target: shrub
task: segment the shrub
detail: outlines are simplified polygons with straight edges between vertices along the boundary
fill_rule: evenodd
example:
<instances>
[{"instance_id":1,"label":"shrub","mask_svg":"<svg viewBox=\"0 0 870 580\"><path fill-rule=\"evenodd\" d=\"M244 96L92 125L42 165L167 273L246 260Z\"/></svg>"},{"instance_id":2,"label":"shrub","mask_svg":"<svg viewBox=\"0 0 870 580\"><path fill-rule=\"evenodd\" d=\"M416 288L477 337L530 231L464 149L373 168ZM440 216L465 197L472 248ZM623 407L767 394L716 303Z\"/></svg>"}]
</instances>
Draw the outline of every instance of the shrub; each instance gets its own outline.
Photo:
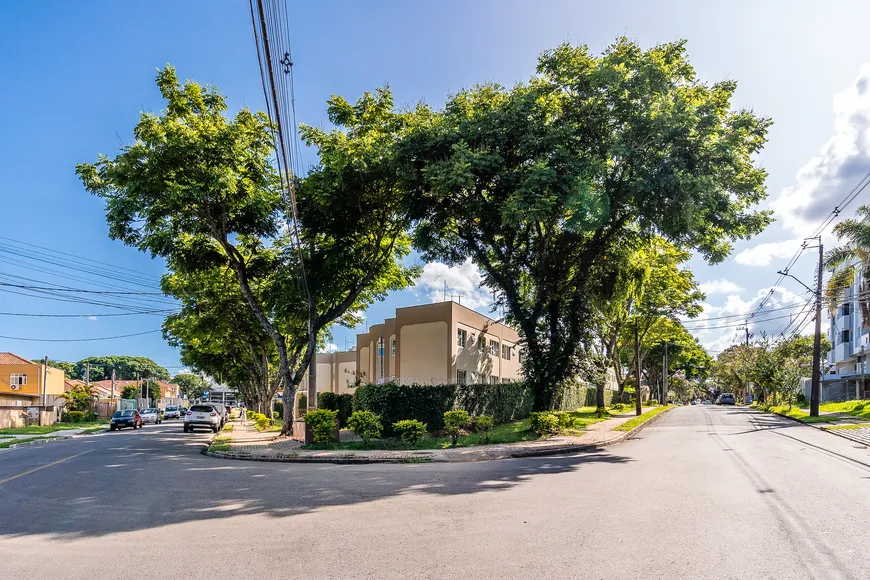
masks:
<instances>
[{"instance_id":1,"label":"shrub","mask_svg":"<svg viewBox=\"0 0 870 580\"><path fill-rule=\"evenodd\" d=\"M393 428L399 433L401 438L412 445L416 445L417 442L427 435L427 425L415 419L408 420L402 420L394 423Z\"/></svg>"},{"instance_id":2,"label":"shrub","mask_svg":"<svg viewBox=\"0 0 870 580\"><path fill-rule=\"evenodd\" d=\"M489 434L494 425L492 416L482 415L474 418L472 422L472 429L476 432L482 434L484 438L484 442L488 442Z\"/></svg>"},{"instance_id":3,"label":"shrub","mask_svg":"<svg viewBox=\"0 0 870 580\"><path fill-rule=\"evenodd\" d=\"M558 433L559 429L559 419L553 412L537 412L531 414L530 417L531 428L541 436Z\"/></svg>"},{"instance_id":4,"label":"shrub","mask_svg":"<svg viewBox=\"0 0 870 580\"><path fill-rule=\"evenodd\" d=\"M654 399L650 399L646 402L646 406L658 406L659 404L658 400Z\"/></svg>"},{"instance_id":5,"label":"shrub","mask_svg":"<svg viewBox=\"0 0 870 580\"><path fill-rule=\"evenodd\" d=\"M250 417L258 431L263 431L271 425L271 419L264 414L254 412L252 416Z\"/></svg>"},{"instance_id":6,"label":"shrub","mask_svg":"<svg viewBox=\"0 0 870 580\"><path fill-rule=\"evenodd\" d=\"M552 413L556 418L559 429L569 429L573 427L574 423L574 418L569 412L565 411L555 411Z\"/></svg>"},{"instance_id":7,"label":"shrub","mask_svg":"<svg viewBox=\"0 0 870 580\"><path fill-rule=\"evenodd\" d=\"M339 412L325 409L319 409L306 413L303 418L307 426L311 426L315 443L330 443L333 439L333 434L336 427L336 420Z\"/></svg>"},{"instance_id":8,"label":"shrub","mask_svg":"<svg viewBox=\"0 0 870 580\"><path fill-rule=\"evenodd\" d=\"M353 395L349 394L338 394L330 392L319 392L317 407L322 409L338 411L339 427L345 427L350 416L353 412Z\"/></svg>"},{"instance_id":9,"label":"shrub","mask_svg":"<svg viewBox=\"0 0 870 580\"><path fill-rule=\"evenodd\" d=\"M78 423L84 421L85 417L85 411L70 411L66 413L68 423L69 422L74 423Z\"/></svg>"},{"instance_id":10,"label":"shrub","mask_svg":"<svg viewBox=\"0 0 870 580\"><path fill-rule=\"evenodd\" d=\"M297 416L301 416L305 414L307 410L307 393L298 392L296 396L297 396Z\"/></svg>"},{"instance_id":11,"label":"shrub","mask_svg":"<svg viewBox=\"0 0 870 580\"><path fill-rule=\"evenodd\" d=\"M626 405L622 403L617 403L612 406L613 411L621 412L625 411L626 407Z\"/></svg>"},{"instance_id":12,"label":"shrub","mask_svg":"<svg viewBox=\"0 0 870 580\"><path fill-rule=\"evenodd\" d=\"M445 427L451 438L451 444L455 446L462 429L468 426L470 422L470 416L468 412L464 410L452 410L444 413L444 419Z\"/></svg>"},{"instance_id":13,"label":"shrub","mask_svg":"<svg viewBox=\"0 0 870 580\"><path fill-rule=\"evenodd\" d=\"M276 419L283 419L284 413L284 406L283 401L274 401L274 410L273 414Z\"/></svg>"},{"instance_id":14,"label":"shrub","mask_svg":"<svg viewBox=\"0 0 870 580\"><path fill-rule=\"evenodd\" d=\"M253 410L248 409L246 412L246 418L250 421L253 417L255 413Z\"/></svg>"},{"instance_id":15,"label":"shrub","mask_svg":"<svg viewBox=\"0 0 870 580\"><path fill-rule=\"evenodd\" d=\"M355 411L350 416L346 425L364 440L364 447L367 447L370 439L380 437L382 429L382 425L379 417L370 411Z\"/></svg>"}]
</instances>

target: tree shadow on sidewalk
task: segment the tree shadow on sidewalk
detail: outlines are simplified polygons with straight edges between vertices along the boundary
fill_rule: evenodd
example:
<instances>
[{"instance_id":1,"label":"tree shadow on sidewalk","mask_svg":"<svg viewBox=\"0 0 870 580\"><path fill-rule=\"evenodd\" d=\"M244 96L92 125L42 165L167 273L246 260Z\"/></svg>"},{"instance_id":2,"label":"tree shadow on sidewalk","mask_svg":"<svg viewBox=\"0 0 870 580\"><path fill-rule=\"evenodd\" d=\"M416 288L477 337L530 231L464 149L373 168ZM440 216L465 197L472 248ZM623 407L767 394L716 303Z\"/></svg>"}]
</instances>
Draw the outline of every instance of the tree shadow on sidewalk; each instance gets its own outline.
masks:
<instances>
[{"instance_id":1,"label":"tree shadow on sidewalk","mask_svg":"<svg viewBox=\"0 0 870 580\"><path fill-rule=\"evenodd\" d=\"M0 511L5 515L0 538L41 534L63 539L95 537L189 522L204 522L241 515L263 514L277 518L286 518L328 507L358 504L411 494L435 494L445 496L499 492L515 488L530 478L573 473L598 464L623 464L631 460L601 449L572 455L460 463L339 465L327 464L272 463L211 458L192 452L193 446L175 433L135 439L131 445L102 445L63 466L54 467L0 487Z\"/></svg>"}]
</instances>

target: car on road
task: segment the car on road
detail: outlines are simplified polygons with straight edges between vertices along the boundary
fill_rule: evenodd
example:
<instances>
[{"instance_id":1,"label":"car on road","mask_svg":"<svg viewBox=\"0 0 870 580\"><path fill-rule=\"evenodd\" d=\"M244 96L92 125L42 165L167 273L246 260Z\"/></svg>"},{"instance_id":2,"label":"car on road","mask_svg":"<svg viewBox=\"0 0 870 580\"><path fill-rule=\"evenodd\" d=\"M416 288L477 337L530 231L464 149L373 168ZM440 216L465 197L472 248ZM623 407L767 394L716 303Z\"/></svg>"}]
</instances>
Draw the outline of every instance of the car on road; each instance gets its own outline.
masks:
<instances>
[{"instance_id":1,"label":"car on road","mask_svg":"<svg viewBox=\"0 0 870 580\"><path fill-rule=\"evenodd\" d=\"M717 398L716 405L736 405L736 401L735 396L731 393L723 393Z\"/></svg>"},{"instance_id":2,"label":"car on road","mask_svg":"<svg viewBox=\"0 0 870 580\"><path fill-rule=\"evenodd\" d=\"M226 406L222 404L214 403L208 403L214 407L219 411L221 418L221 422L220 427L221 429L229 419L229 414Z\"/></svg>"},{"instance_id":3,"label":"car on road","mask_svg":"<svg viewBox=\"0 0 870 580\"><path fill-rule=\"evenodd\" d=\"M115 412L110 420L110 431L119 430L124 427L141 428L143 424L142 417L138 410L132 409L125 410L119 410Z\"/></svg>"},{"instance_id":4,"label":"car on road","mask_svg":"<svg viewBox=\"0 0 870 580\"><path fill-rule=\"evenodd\" d=\"M164 411L164 417L167 419L176 418L180 418L181 416L179 407L174 405L168 405Z\"/></svg>"},{"instance_id":5,"label":"car on road","mask_svg":"<svg viewBox=\"0 0 870 580\"><path fill-rule=\"evenodd\" d=\"M162 422L160 410L156 408L146 408L141 411L141 418L143 423L158 424Z\"/></svg>"},{"instance_id":6,"label":"car on road","mask_svg":"<svg viewBox=\"0 0 870 580\"><path fill-rule=\"evenodd\" d=\"M222 412L218 410L216 406L212 404L199 404L191 406L190 410L184 415L184 425L183 429L185 433L194 431L194 427L203 427L211 429L215 433L222 427L223 423Z\"/></svg>"}]
</instances>

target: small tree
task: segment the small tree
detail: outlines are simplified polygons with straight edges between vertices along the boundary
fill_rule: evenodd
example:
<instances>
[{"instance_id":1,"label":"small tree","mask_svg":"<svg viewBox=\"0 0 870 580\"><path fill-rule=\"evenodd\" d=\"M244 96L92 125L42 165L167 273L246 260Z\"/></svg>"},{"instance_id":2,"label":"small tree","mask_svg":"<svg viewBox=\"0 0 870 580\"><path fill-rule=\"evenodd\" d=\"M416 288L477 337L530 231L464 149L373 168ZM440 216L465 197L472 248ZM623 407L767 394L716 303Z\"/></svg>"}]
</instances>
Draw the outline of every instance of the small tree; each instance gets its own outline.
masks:
<instances>
[{"instance_id":1,"label":"small tree","mask_svg":"<svg viewBox=\"0 0 870 580\"><path fill-rule=\"evenodd\" d=\"M482 415L481 416L475 417L473 421L473 427L475 431L483 436L484 443L488 443L489 439L489 434L495 424L492 416Z\"/></svg>"},{"instance_id":2,"label":"small tree","mask_svg":"<svg viewBox=\"0 0 870 580\"><path fill-rule=\"evenodd\" d=\"M333 439L333 435L336 425L337 411L332 411L323 409L319 409L305 414L303 418L306 424L311 427L314 437L314 443L330 443Z\"/></svg>"},{"instance_id":3,"label":"small tree","mask_svg":"<svg viewBox=\"0 0 870 580\"><path fill-rule=\"evenodd\" d=\"M456 446L458 439L461 430L468 426L470 422L470 417L468 412L464 410L452 410L444 413L445 428L451 438L451 445Z\"/></svg>"},{"instance_id":4,"label":"small tree","mask_svg":"<svg viewBox=\"0 0 870 580\"><path fill-rule=\"evenodd\" d=\"M401 439L409 443L414 447L427 433L427 425L417 420L401 420L393 424L395 430L399 432Z\"/></svg>"},{"instance_id":5,"label":"small tree","mask_svg":"<svg viewBox=\"0 0 870 580\"><path fill-rule=\"evenodd\" d=\"M364 446L368 448L369 440L381 436L382 425L379 417L374 413L370 411L354 411L348 420L347 426L363 439Z\"/></svg>"},{"instance_id":6,"label":"small tree","mask_svg":"<svg viewBox=\"0 0 870 580\"><path fill-rule=\"evenodd\" d=\"M138 398L139 394L139 390L136 384L131 384L124 387L121 392L121 399L133 399Z\"/></svg>"},{"instance_id":7,"label":"small tree","mask_svg":"<svg viewBox=\"0 0 870 580\"><path fill-rule=\"evenodd\" d=\"M70 391L66 392L63 397L66 401L66 409L68 412L75 411L90 411L93 396L92 392L87 385L82 384L73 386Z\"/></svg>"}]
</instances>

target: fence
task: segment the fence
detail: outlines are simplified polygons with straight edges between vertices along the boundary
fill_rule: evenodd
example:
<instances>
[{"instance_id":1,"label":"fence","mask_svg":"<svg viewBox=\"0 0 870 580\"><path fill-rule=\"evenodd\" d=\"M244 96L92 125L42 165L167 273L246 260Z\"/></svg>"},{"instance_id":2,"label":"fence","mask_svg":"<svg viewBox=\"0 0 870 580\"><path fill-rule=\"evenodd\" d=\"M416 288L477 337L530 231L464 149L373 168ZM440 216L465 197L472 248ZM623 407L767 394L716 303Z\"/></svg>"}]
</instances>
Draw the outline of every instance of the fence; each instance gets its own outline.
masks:
<instances>
[{"instance_id":1,"label":"fence","mask_svg":"<svg viewBox=\"0 0 870 580\"><path fill-rule=\"evenodd\" d=\"M5 428L22 427L30 425L50 425L55 423L57 419L57 413L54 407L42 407L2 406L0 409L0 428Z\"/></svg>"}]
</instances>

